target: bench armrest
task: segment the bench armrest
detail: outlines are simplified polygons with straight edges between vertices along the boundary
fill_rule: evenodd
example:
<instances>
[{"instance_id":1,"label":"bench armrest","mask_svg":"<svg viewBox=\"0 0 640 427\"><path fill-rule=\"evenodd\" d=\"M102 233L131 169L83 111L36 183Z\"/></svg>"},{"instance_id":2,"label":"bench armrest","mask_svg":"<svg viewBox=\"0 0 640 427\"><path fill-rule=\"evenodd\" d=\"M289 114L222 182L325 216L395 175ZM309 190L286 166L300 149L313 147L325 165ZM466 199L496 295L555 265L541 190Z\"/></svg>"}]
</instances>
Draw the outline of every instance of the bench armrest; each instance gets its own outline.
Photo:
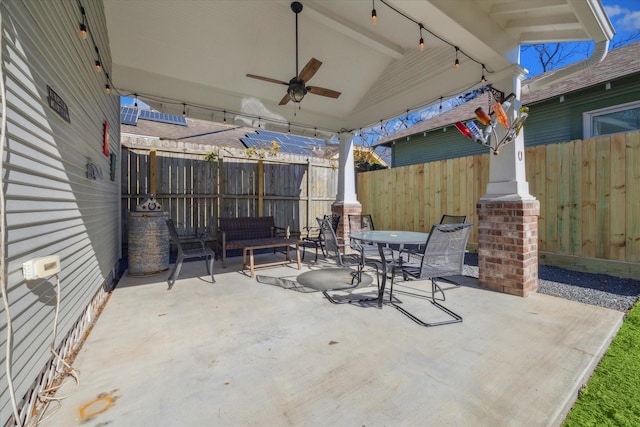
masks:
<instances>
[{"instance_id":1,"label":"bench armrest","mask_svg":"<svg viewBox=\"0 0 640 427\"><path fill-rule=\"evenodd\" d=\"M277 227L277 226L272 228L272 236L275 237L280 237L289 238L290 236L290 230L288 225L285 229L285 227Z\"/></svg>"}]
</instances>

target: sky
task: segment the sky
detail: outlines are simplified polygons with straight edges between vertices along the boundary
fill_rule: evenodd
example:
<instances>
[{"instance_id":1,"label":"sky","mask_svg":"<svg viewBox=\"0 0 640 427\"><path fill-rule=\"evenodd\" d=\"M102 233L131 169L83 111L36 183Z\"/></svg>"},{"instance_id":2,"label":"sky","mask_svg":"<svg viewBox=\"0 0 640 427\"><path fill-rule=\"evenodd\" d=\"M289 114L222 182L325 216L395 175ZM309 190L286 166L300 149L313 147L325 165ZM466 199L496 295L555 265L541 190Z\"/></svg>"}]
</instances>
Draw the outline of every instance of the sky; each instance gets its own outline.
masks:
<instances>
[{"instance_id":1,"label":"sky","mask_svg":"<svg viewBox=\"0 0 640 427\"><path fill-rule=\"evenodd\" d=\"M640 41L640 0L600 0L603 5L616 32L615 36L610 44L610 49L630 37L635 36L636 38L632 41ZM575 48L575 53L559 64L556 68L584 59L590 55L593 46L592 42L585 42L581 43L564 43L566 51ZM521 48L521 65L529 71L529 77L542 73L543 71L540 61L536 58L537 54L533 48Z\"/></svg>"}]
</instances>

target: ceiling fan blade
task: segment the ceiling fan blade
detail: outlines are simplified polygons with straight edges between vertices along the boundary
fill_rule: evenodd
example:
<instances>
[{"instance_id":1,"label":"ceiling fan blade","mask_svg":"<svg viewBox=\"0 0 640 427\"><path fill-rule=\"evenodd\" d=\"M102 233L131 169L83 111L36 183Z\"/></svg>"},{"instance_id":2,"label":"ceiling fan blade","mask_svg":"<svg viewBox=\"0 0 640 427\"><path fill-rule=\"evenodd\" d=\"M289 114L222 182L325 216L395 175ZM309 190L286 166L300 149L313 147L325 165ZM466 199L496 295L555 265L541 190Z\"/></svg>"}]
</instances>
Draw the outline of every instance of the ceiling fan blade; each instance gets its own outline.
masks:
<instances>
[{"instance_id":1,"label":"ceiling fan blade","mask_svg":"<svg viewBox=\"0 0 640 427\"><path fill-rule=\"evenodd\" d=\"M246 76L252 78L261 80L273 83L287 85L288 87L289 83L287 82L283 82L283 81L270 78L256 75L250 74L246 74Z\"/></svg>"},{"instance_id":2,"label":"ceiling fan blade","mask_svg":"<svg viewBox=\"0 0 640 427\"><path fill-rule=\"evenodd\" d=\"M308 86L307 88L308 92L317 95L333 98L338 98L341 94L341 93L333 90L320 87L312 86Z\"/></svg>"},{"instance_id":3,"label":"ceiling fan blade","mask_svg":"<svg viewBox=\"0 0 640 427\"><path fill-rule=\"evenodd\" d=\"M307 82L318 70L322 64L322 62L312 57L309 61L300 72L298 76L298 80L303 80L301 81Z\"/></svg>"},{"instance_id":4,"label":"ceiling fan blade","mask_svg":"<svg viewBox=\"0 0 640 427\"><path fill-rule=\"evenodd\" d=\"M291 99L290 95L287 93L282 99L279 104L280 105L286 105Z\"/></svg>"}]
</instances>

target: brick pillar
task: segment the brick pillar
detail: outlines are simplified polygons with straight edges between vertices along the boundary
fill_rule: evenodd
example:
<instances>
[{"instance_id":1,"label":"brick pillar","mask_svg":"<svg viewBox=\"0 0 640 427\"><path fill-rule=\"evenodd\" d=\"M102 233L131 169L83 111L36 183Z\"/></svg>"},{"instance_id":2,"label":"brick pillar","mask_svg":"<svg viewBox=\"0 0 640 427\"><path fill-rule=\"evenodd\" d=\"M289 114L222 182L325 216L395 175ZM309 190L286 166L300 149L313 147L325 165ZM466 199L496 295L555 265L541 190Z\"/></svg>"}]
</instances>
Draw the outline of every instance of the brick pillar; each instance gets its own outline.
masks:
<instances>
[{"instance_id":1,"label":"brick pillar","mask_svg":"<svg viewBox=\"0 0 640 427\"><path fill-rule=\"evenodd\" d=\"M340 220L336 234L338 238L345 238L349 235L348 215L360 215L362 211L362 205L359 203L332 203L332 213L335 214L340 215ZM348 242L346 238L344 242Z\"/></svg>"},{"instance_id":2,"label":"brick pillar","mask_svg":"<svg viewBox=\"0 0 640 427\"><path fill-rule=\"evenodd\" d=\"M537 290L538 286L538 227L539 205L538 200L528 201L481 201L477 203L478 223L479 286L502 292L525 297Z\"/></svg>"}]
</instances>

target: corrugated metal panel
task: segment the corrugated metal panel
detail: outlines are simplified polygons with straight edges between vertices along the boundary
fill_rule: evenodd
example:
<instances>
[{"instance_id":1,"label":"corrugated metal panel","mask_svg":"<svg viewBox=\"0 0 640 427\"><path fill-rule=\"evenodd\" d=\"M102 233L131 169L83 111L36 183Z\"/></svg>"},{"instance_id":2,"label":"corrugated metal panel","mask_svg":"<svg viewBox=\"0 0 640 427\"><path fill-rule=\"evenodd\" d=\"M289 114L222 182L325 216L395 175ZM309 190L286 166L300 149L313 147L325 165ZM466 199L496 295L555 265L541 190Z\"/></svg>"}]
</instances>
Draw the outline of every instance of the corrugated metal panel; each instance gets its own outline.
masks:
<instances>
[{"instance_id":1,"label":"corrugated metal panel","mask_svg":"<svg viewBox=\"0 0 640 427\"><path fill-rule=\"evenodd\" d=\"M95 57L94 40L99 49L105 70L110 71L111 63L102 2L84 2L92 39L80 40L77 32L81 16L77 0L60 0L55 2L7 1L0 3L2 18L2 69L6 87L7 122L2 177L6 203L6 279L14 334L12 364L13 382L17 398L24 396L48 361L55 306L55 278L26 282L21 274L22 263L30 258L55 254L60 255L62 268L60 276L62 298L56 342L57 347L68 334L112 272L120 257L119 172L111 182L109 171L110 159L102 153L102 122L109 121L109 152L119 155L119 100L117 96L103 94L105 76L92 70ZM3 424L12 414L5 371L6 325L4 315L0 321L2 375L0 379L0 420ZM47 105L48 86L52 87L70 109L70 124ZM96 165L97 179L87 178L87 163Z\"/></svg>"}]
</instances>

